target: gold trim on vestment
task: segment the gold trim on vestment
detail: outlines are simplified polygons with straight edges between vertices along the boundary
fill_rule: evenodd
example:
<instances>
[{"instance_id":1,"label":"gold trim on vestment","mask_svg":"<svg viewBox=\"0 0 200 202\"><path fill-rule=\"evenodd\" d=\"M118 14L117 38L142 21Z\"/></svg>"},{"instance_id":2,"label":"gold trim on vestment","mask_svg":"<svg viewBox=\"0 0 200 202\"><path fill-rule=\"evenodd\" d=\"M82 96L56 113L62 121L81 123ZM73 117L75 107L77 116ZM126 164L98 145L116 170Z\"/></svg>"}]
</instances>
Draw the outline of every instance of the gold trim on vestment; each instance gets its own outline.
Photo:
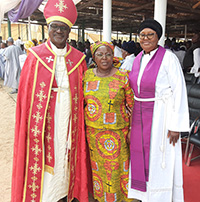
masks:
<instances>
[{"instance_id":1,"label":"gold trim on vestment","mask_svg":"<svg viewBox=\"0 0 200 202\"><path fill-rule=\"evenodd\" d=\"M36 84L38 69L39 59L36 64L35 72L34 77L33 87L32 91L31 102L29 114L28 123L27 139L27 150L26 163L25 180L24 187L23 202L25 202L26 195L27 185L27 179L28 171L29 167L28 169L29 159L29 149L30 145L29 141L30 135L30 123L32 114L32 110L34 98Z\"/></svg>"},{"instance_id":2,"label":"gold trim on vestment","mask_svg":"<svg viewBox=\"0 0 200 202\"><path fill-rule=\"evenodd\" d=\"M30 48L30 52L33 53L33 54L45 67L52 73L53 70L50 68L48 66L35 52L31 49Z\"/></svg>"},{"instance_id":3,"label":"gold trim on vestment","mask_svg":"<svg viewBox=\"0 0 200 202\"><path fill-rule=\"evenodd\" d=\"M59 16L52 16L48 18L47 17L46 21L48 25L49 23L55 21L59 21L63 22L69 26L71 28L73 25L67 18Z\"/></svg>"},{"instance_id":4,"label":"gold trim on vestment","mask_svg":"<svg viewBox=\"0 0 200 202\"><path fill-rule=\"evenodd\" d=\"M50 85L49 90L47 103L45 111L44 120L45 120L43 123L42 140L43 144L44 142L44 133L46 121L46 116L49 103L51 92L51 90L54 78L56 64L57 56L55 55L54 63L53 64L53 68L52 72ZM41 184L41 192L40 194L42 200L43 188L44 172L43 173L42 171ZM43 168L45 168L44 161L45 157L44 159L44 154L43 157ZM44 151L44 143L43 145L43 153ZM54 169L53 167L52 169Z\"/></svg>"},{"instance_id":5,"label":"gold trim on vestment","mask_svg":"<svg viewBox=\"0 0 200 202\"><path fill-rule=\"evenodd\" d=\"M84 60L86 56L84 55L83 55L79 62L67 73L68 77L77 67L78 69L78 67L83 60ZM49 46L47 42L45 43L46 47L50 50L49 51L53 52L51 53L54 54L56 57L56 53L54 53L54 52ZM64 56L65 58L70 54L72 50L71 46L69 46L69 51L67 51L67 52Z\"/></svg>"},{"instance_id":6,"label":"gold trim on vestment","mask_svg":"<svg viewBox=\"0 0 200 202\"><path fill-rule=\"evenodd\" d=\"M69 177L68 180L69 178L68 187L68 192L69 194L70 186L70 177L71 173L70 169L71 163L71 154L72 140L72 128L73 124L72 117L72 100L71 85L69 80L69 88L70 96L69 94L70 98L70 104L71 114L69 118L69 122L70 126L69 124L70 127L68 127L69 129L70 134L69 135L71 136L71 140L70 145L71 143L70 148L70 158L69 155L69 150L68 153L68 158L67 156L69 164L68 165L69 172L67 173L69 173Z\"/></svg>"},{"instance_id":7,"label":"gold trim on vestment","mask_svg":"<svg viewBox=\"0 0 200 202\"><path fill-rule=\"evenodd\" d=\"M86 56L84 55L83 55L79 62L74 66L74 68L69 71L68 74L69 76L77 67L78 69L78 67L83 60L84 60Z\"/></svg>"},{"instance_id":8,"label":"gold trim on vestment","mask_svg":"<svg viewBox=\"0 0 200 202\"><path fill-rule=\"evenodd\" d=\"M69 51L67 51L67 52L64 56L66 59L67 55L69 55L70 52L71 54L72 48L73 47L69 46Z\"/></svg>"},{"instance_id":9,"label":"gold trim on vestment","mask_svg":"<svg viewBox=\"0 0 200 202\"><path fill-rule=\"evenodd\" d=\"M56 56L56 54L49 46L47 42L45 44L47 48L52 54Z\"/></svg>"},{"instance_id":10,"label":"gold trim on vestment","mask_svg":"<svg viewBox=\"0 0 200 202\"><path fill-rule=\"evenodd\" d=\"M47 42L45 44L48 49L52 54L56 56L57 55L50 47ZM69 47L69 51L68 50L64 56L65 58L68 54L69 56L69 53L70 53L72 49L70 45Z\"/></svg>"},{"instance_id":11,"label":"gold trim on vestment","mask_svg":"<svg viewBox=\"0 0 200 202\"><path fill-rule=\"evenodd\" d=\"M54 168L51 167L47 165L45 165L44 171L49 173L53 175L54 175Z\"/></svg>"},{"instance_id":12,"label":"gold trim on vestment","mask_svg":"<svg viewBox=\"0 0 200 202\"><path fill-rule=\"evenodd\" d=\"M78 89L81 89L80 82L78 82L78 86L75 86L75 91L77 88L77 92L74 94L77 95L78 93ZM76 146L75 157L75 162L77 162L77 158L78 146ZM77 127L77 133L78 137L77 138L77 142L79 142L79 137L82 135L79 134L79 130ZM80 76L80 67L78 70L78 79L81 79L79 78ZM80 95L79 93L78 100L79 98L79 103L81 103L82 102L80 96ZM80 62L82 62L85 57L85 55L80 59L82 60L78 63L80 64ZM76 106L79 107L78 101L77 104L75 101L75 108ZM77 114L78 116L78 112L75 112L75 116ZM76 166L78 164L75 164L75 168ZM74 121L75 123L77 122L75 121ZM78 121L80 121L79 119ZM81 132L82 134L82 131Z\"/></svg>"}]
</instances>

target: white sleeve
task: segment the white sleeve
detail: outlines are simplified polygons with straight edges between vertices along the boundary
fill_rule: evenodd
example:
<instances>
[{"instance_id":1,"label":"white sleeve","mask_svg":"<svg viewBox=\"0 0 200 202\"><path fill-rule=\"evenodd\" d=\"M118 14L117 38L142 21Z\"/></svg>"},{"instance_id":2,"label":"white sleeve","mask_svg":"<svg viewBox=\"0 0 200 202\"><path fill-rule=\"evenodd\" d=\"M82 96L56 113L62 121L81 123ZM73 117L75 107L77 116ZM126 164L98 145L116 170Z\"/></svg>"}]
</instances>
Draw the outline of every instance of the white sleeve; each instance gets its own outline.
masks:
<instances>
[{"instance_id":1,"label":"white sleeve","mask_svg":"<svg viewBox=\"0 0 200 202\"><path fill-rule=\"evenodd\" d=\"M174 131L180 132L189 131L189 116L188 103L186 86L184 76L182 71L181 66L176 56L170 53L170 57L168 61L168 80L173 94L172 97L171 114L169 118L168 127L169 130Z\"/></svg>"},{"instance_id":2,"label":"white sleeve","mask_svg":"<svg viewBox=\"0 0 200 202\"><path fill-rule=\"evenodd\" d=\"M4 58L7 60L11 59L10 58L10 47L7 47L3 54Z\"/></svg>"},{"instance_id":3,"label":"white sleeve","mask_svg":"<svg viewBox=\"0 0 200 202\"><path fill-rule=\"evenodd\" d=\"M200 67L200 48L198 48L193 51L194 60L194 64L192 68L191 69L190 73L194 73L195 74L195 78L196 77L200 76L200 72L198 72L198 71Z\"/></svg>"}]
</instances>

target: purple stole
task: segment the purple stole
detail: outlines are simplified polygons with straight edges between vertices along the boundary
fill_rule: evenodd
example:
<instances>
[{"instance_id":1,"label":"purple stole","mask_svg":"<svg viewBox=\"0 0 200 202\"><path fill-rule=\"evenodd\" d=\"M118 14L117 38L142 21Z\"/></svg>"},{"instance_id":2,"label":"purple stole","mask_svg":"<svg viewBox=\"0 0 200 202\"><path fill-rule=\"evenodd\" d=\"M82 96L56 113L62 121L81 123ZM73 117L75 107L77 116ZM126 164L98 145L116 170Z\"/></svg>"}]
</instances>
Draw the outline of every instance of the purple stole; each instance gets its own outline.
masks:
<instances>
[{"instance_id":1,"label":"purple stole","mask_svg":"<svg viewBox=\"0 0 200 202\"><path fill-rule=\"evenodd\" d=\"M150 101L146 102L138 101L135 100L134 105L132 116L132 125L130 143L131 171L131 188L141 191L146 191L146 183L149 177L149 159L150 147L151 131L152 121L154 106L154 101ZM155 84L162 60L166 50L162 47L160 45L158 49L146 66L141 79L140 88L140 94L138 91L137 81L140 69L141 60L143 53L143 51L136 57L134 61L132 70L129 75L130 85L134 91L134 95L138 98L155 98Z\"/></svg>"}]
</instances>

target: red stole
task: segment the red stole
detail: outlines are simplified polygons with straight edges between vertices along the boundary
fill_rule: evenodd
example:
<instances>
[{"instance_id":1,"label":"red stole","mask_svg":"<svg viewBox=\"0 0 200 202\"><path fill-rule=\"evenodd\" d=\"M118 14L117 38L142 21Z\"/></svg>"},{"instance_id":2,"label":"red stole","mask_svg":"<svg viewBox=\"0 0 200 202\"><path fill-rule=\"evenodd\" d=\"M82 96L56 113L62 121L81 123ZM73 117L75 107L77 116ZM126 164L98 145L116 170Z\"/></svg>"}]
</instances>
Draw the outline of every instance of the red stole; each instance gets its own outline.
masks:
<instances>
[{"instance_id":1,"label":"red stole","mask_svg":"<svg viewBox=\"0 0 200 202\"><path fill-rule=\"evenodd\" d=\"M45 170L49 172L53 173L54 161L54 147L53 143L54 131L54 120L53 122L56 97L56 92L52 92L51 87L56 85L55 76L54 78L56 59L57 59L50 47L50 42L48 41L47 43L33 48L30 55L26 61L20 80L19 92L17 105L15 139L13 166L12 200L12 202L18 202L23 200L28 202L33 201L37 202L41 201L42 195L43 179ZM87 183L86 152L84 128L83 103L82 78L82 72L86 69L86 65L83 61L85 57L84 55L72 47L68 45L67 49L68 51L65 56L70 85L71 97L71 107L72 111L71 120L72 120L71 137L72 141L69 155L70 163L70 177L68 197L69 201L75 197L83 201L87 200ZM80 186L85 180L85 184L83 186L85 194L80 191Z\"/></svg>"},{"instance_id":2,"label":"red stole","mask_svg":"<svg viewBox=\"0 0 200 202\"><path fill-rule=\"evenodd\" d=\"M151 130L153 114L154 105L154 101L147 102L143 102L135 100L132 115L132 122L130 151L131 163L131 188L142 191L146 191L146 183L149 177L149 160L150 146ZM138 88L137 81L140 69L142 54L144 53L142 52L136 57L134 61L132 70L129 75L130 85L132 88L136 97L145 99L146 98L155 98L155 85L158 73L166 50L160 46L156 52L146 66L141 80L140 87L140 92L138 92Z\"/></svg>"}]
</instances>

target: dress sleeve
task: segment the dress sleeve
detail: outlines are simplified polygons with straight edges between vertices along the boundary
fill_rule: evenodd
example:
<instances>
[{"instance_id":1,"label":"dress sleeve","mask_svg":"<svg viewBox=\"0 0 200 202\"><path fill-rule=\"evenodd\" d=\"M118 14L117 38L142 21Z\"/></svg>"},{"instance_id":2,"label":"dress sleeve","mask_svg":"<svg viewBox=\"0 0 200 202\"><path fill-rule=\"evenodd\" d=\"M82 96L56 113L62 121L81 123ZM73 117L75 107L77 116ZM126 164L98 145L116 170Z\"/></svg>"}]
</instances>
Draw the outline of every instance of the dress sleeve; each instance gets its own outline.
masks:
<instances>
[{"instance_id":1,"label":"dress sleeve","mask_svg":"<svg viewBox=\"0 0 200 202\"><path fill-rule=\"evenodd\" d=\"M134 96L132 88L130 86L129 80L129 76L127 72L125 75L125 83L124 87L125 95L126 103L130 106L128 107L132 108L134 104Z\"/></svg>"}]
</instances>

